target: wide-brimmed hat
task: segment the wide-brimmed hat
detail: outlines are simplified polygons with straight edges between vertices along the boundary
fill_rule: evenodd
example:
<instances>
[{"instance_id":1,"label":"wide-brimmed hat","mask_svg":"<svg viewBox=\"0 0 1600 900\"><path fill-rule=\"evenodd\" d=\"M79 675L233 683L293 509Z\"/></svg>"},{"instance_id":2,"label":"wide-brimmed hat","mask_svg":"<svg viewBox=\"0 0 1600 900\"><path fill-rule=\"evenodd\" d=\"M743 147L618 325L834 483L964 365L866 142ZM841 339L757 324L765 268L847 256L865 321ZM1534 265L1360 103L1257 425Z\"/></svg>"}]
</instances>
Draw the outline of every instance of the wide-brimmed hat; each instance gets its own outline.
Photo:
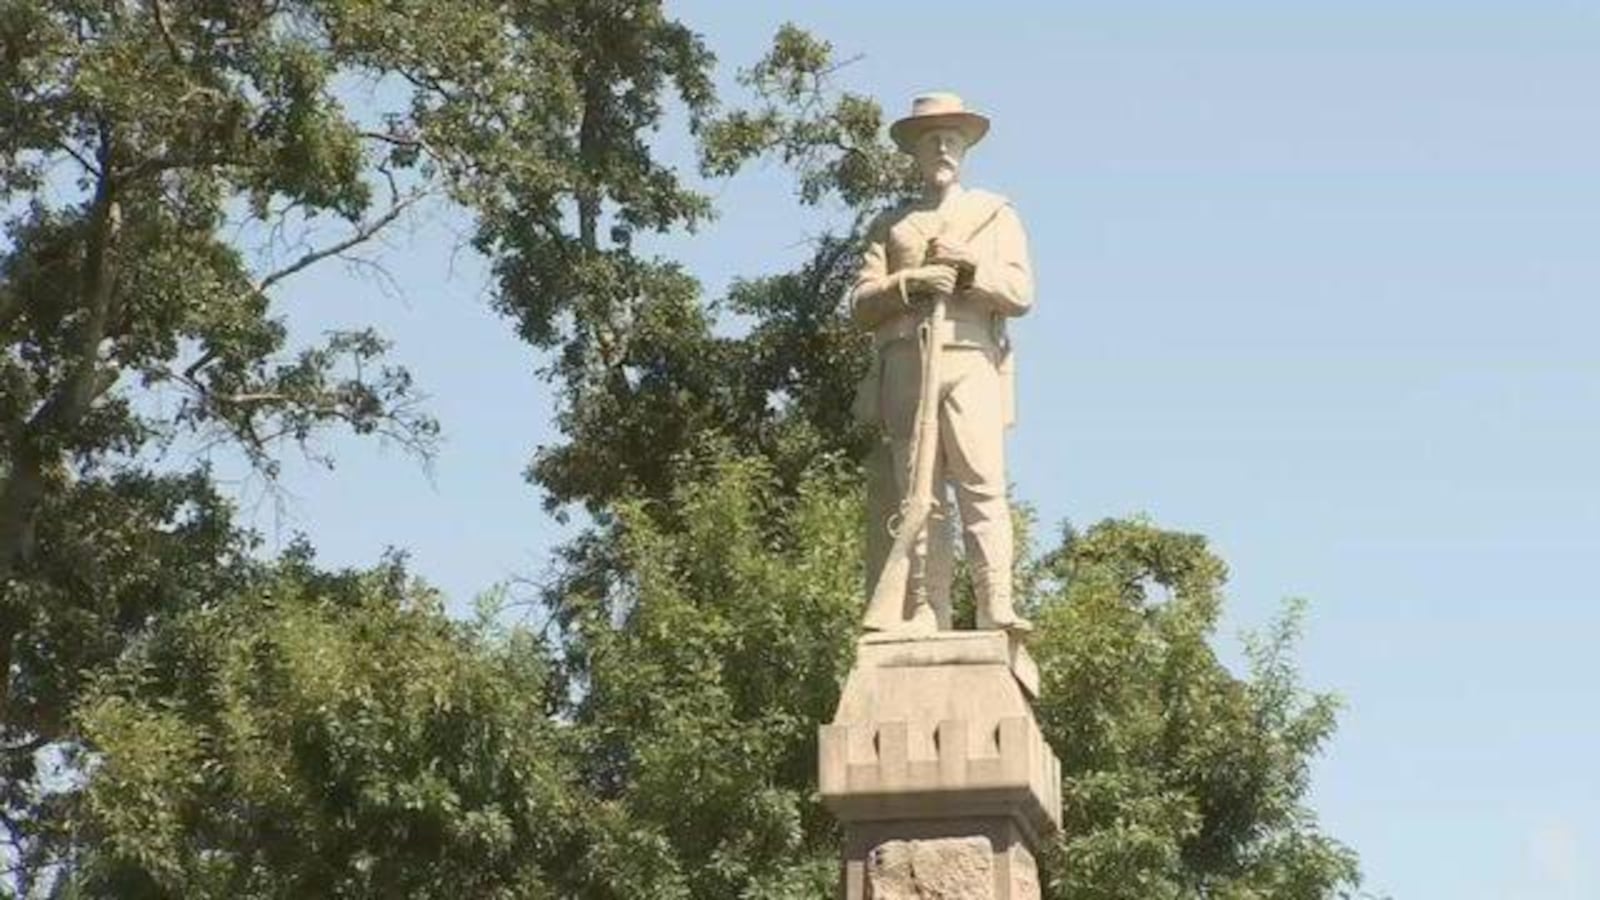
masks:
<instances>
[{"instance_id":1,"label":"wide-brimmed hat","mask_svg":"<svg viewBox=\"0 0 1600 900\"><path fill-rule=\"evenodd\" d=\"M938 92L920 95L914 98L910 115L894 122L889 129L890 137L901 150L909 153L917 136L931 127L948 127L958 129L965 137L969 146L980 141L989 129L989 118L966 109L961 98L953 93Z\"/></svg>"}]
</instances>

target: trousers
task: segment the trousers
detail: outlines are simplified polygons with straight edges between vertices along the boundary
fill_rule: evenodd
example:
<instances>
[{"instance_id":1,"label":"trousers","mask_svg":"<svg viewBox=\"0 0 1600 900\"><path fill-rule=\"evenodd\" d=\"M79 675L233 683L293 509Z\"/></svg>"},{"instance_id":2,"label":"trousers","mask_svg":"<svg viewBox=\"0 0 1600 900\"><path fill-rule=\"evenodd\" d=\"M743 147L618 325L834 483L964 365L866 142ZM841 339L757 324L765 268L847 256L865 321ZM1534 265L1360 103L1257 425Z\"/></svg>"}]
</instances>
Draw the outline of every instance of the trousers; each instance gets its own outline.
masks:
<instances>
[{"instance_id":1,"label":"trousers","mask_svg":"<svg viewBox=\"0 0 1600 900\"><path fill-rule=\"evenodd\" d=\"M935 464L935 512L912 548L910 587L914 618L931 615L942 630L950 628L950 586L954 540L950 492L959 513L962 537L977 593L977 627L988 628L1013 620L1011 585L1013 542L1003 444L1006 419L1006 397L999 349L991 345L946 344L937 395L939 447ZM922 375L921 351L916 340L897 340L880 347L879 407L890 446L896 488L901 498L909 490Z\"/></svg>"}]
</instances>

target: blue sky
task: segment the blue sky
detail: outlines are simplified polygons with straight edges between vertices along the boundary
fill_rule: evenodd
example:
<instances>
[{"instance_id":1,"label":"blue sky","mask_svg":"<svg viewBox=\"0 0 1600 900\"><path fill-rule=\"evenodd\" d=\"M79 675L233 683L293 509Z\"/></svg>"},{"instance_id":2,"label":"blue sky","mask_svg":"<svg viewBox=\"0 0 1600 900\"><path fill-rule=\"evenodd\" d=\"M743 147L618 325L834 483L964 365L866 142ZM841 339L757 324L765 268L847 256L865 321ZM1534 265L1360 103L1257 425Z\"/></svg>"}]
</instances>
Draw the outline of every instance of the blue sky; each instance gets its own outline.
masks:
<instances>
[{"instance_id":1,"label":"blue sky","mask_svg":"<svg viewBox=\"0 0 1600 900\"><path fill-rule=\"evenodd\" d=\"M738 100L730 72L757 59L776 26L790 18L860 59L839 73L840 86L875 96L896 114L921 90L954 89L995 119L991 136L970 156L967 181L1013 196L1029 228L1038 277L1038 310L1018 325L1021 419L1010 445L1015 487L1049 526L1135 512L1211 537L1234 571L1223 647L1232 655L1238 631L1267 623L1288 595L1311 601L1302 659L1307 683L1347 698L1341 729L1317 771L1314 803L1328 829L1360 851L1372 890L1403 898L1562 900L1600 897L1600 723L1591 689L1600 681L1600 598L1586 573L1600 554L1600 357L1600 4L1569 2L1164 2L808 3L790 8L697 0L674 7L722 58L726 100ZM446 428L447 442L430 477L398 452L334 437L335 472L290 465L283 503L244 482L245 508L273 542L305 530L331 563L369 563L387 544L410 549L417 570L461 602L512 575L538 576L563 531L519 477L534 446L550 439L551 397L533 372L538 362L488 308L483 262L457 246L460 220L438 211L387 252L398 294L332 268L292 285L291 320L305 330L374 320L393 337ZM801 258L801 243L826 215L797 210L784 172L769 166L711 186L722 217L699 235L660 242L718 293L731 277L779 270ZM661 151L688 161L685 136L666 131Z\"/></svg>"}]
</instances>

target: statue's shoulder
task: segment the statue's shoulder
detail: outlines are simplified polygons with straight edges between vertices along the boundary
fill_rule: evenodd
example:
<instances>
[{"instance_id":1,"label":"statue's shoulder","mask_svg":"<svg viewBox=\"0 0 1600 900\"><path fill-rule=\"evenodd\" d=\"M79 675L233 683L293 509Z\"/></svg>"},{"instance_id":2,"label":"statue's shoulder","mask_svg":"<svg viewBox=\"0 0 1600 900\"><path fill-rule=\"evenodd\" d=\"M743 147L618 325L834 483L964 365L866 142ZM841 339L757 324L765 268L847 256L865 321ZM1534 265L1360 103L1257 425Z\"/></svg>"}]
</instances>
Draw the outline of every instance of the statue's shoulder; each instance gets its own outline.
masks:
<instances>
[{"instance_id":1,"label":"statue's shoulder","mask_svg":"<svg viewBox=\"0 0 1600 900\"><path fill-rule=\"evenodd\" d=\"M989 205L1009 205L1012 201L1007 197L997 192L979 188L967 188L966 193L973 202L979 202Z\"/></svg>"},{"instance_id":2,"label":"statue's shoulder","mask_svg":"<svg viewBox=\"0 0 1600 900\"><path fill-rule=\"evenodd\" d=\"M965 197L966 203L971 207L985 214L992 213L1002 208L1012 206L1012 201L1007 197L999 193L979 188L967 188Z\"/></svg>"},{"instance_id":3,"label":"statue's shoulder","mask_svg":"<svg viewBox=\"0 0 1600 900\"><path fill-rule=\"evenodd\" d=\"M869 231L886 231L894 225L907 217L916 208L913 200L903 200L880 211L872 220L869 225Z\"/></svg>"},{"instance_id":4,"label":"statue's shoulder","mask_svg":"<svg viewBox=\"0 0 1600 900\"><path fill-rule=\"evenodd\" d=\"M959 203L950 215L950 226L958 233L974 237L1002 219L1017 222L1017 217L1008 198L995 192L969 188L964 193Z\"/></svg>"}]
</instances>

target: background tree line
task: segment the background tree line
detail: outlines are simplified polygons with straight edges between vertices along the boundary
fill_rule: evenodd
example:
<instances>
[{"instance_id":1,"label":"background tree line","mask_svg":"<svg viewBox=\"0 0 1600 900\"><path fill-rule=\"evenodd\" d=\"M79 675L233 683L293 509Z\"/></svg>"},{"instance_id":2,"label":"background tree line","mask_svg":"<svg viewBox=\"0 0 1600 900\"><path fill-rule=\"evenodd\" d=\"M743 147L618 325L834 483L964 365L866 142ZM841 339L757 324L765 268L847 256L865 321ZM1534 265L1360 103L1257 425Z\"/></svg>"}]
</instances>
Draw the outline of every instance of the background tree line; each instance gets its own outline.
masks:
<instances>
[{"instance_id":1,"label":"background tree line","mask_svg":"<svg viewBox=\"0 0 1600 900\"><path fill-rule=\"evenodd\" d=\"M814 794L814 740L849 665L861 594L860 455L874 438L849 422L846 401L866 353L837 308L861 224L908 188L907 171L882 140L878 105L837 88L829 45L789 26L742 79L746 104L723 108L712 91L714 58L691 28L648 0L0 0L0 195L8 212L0 268L0 806L6 893L21 897L281 897L816 898L830 893L838 835ZM1068 824L1052 853L1052 898L1316 898L1352 895L1359 878L1353 853L1322 833L1305 802L1309 762L1334 729L1332 699L1300 690L1291 659L1294 615L1252 646L1250 672L1229 673L1211 651L1226 570L1201 538L1126 519L1063 534L1018 564L1046 686L1039 716L1065 767ZM528 471L552 514L582 509L589 525L561 550L539 602L543 630L506 624L489 600L476 620L457 621L396 556L363 571L325 571L309 545L266 559L206 469L171 451L189 441L225 441L271 479L278 454L330 427L388 437L425 456L438 432L376 329L336 334L305 348L283 323L282 285L361 248L426 202L454 204L471 215L474 247L493 263L494 301L559 389L560 444L535 454ZM705 175L729 176L754 159L779 158L795 175L797 204L837 201L851 212L794 272L755 273L715 300L676 262L636 250L637 234L691 230L714 210L649 144L675 103L698 138ZM329 236L265 267L239 236L311 225ZM370 106L348 103L349 84L378 85Z\"/></svg>"}]
</instances>

